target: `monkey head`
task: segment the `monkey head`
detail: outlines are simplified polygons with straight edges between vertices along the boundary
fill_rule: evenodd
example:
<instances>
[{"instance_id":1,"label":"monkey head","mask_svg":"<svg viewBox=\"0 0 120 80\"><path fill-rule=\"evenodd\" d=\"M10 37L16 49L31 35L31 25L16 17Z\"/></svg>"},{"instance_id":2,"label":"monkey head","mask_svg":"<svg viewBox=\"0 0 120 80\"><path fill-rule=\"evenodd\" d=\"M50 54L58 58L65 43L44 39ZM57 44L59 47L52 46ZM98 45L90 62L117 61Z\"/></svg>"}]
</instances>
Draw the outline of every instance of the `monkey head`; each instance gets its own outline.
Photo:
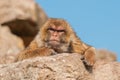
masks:
<instances>
[{"instance_id":1,"label":"monkey head","mask_svg":"<svg viewBox=\"0 0 120 80\"><path fill-rule=\"evenodd\" d=\"M70 42L72 38L71 35L73 35L74 32L73 31L69 24L64 20L63 19L51 18L48 20L47 21L41 28L40 31L40 36L41 40L45 42L47 46L51 47L56 50L60 49L64 52L68 51L67 50L66 48L65 47L69 48L67 47L70 46ZM66 49L65 51L62 50Z\"/></svg>"}]
</instances>

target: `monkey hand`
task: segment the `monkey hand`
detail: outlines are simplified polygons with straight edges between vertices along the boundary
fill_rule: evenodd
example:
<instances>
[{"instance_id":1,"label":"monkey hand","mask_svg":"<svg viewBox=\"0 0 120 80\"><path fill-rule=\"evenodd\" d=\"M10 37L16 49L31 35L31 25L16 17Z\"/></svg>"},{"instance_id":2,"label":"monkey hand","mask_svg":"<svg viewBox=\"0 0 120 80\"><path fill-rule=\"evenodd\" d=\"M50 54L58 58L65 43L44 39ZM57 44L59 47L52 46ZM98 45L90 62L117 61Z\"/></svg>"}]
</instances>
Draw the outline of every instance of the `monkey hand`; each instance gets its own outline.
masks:
<instances>
[{"instance_id":1,"label":"monkey hand","mask_svg":"<svg viewBox=\"0 0 120 80\"><path fill-rule=\"evenodd\" d=\"M32 50L27 50L27 49L19 54L18 55L15 61L16 63L16 61L20 61L26 59L35 57L40 56L48 56L56 54L56 52L52 49L50 49L46 47L41 47L43 48L36 48Z\"/></svg>"},{"instance_id":2,"label":"monkey hand","mask_svg":"<svg viewBox=\"0 0 120 80\"><path fill-rule=\"evenodd\" d=\"M48 56L57 54L54 50L46 47L42 47L44 48L40 48L39 51L39 55L42 56Z\"/></svg>"},{"instance_id":3,"label":"monkey hand","mask_svg":"<svg viewBox=\"0 0 120 80\"><path fill-rule=\"evenodd\" d=\"M95 61L95 56L96 52L94 47L90 47L90 48L86 50L82 59L85 64L85 65L92 66L94 65Z\"/></svg>"}]
</instances>

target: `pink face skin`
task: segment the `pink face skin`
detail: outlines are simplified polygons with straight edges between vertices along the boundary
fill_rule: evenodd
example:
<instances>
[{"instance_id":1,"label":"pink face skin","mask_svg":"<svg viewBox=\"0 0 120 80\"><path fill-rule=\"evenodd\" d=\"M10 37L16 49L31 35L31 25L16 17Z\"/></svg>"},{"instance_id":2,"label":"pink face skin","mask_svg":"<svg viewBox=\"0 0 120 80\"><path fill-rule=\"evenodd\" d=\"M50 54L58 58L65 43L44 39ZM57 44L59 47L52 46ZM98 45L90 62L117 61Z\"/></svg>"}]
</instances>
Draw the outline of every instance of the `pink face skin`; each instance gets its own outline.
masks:
<instances>
[{"instance_id":1,"label":"pink face skin","mask_svg":"<svg viewBox=\"0 0 120 80\"><path fill-rule=\"evenodd\" d=\"M53 26L48 29L48 30L50 33L51 34L50 39L49 39L51 44L57 44L55 45L60 44L60 40L62 36L63 34L64 36L65 30L62 26L59 26L55 27L57 26Z\"/></svg>"}]
</instances>

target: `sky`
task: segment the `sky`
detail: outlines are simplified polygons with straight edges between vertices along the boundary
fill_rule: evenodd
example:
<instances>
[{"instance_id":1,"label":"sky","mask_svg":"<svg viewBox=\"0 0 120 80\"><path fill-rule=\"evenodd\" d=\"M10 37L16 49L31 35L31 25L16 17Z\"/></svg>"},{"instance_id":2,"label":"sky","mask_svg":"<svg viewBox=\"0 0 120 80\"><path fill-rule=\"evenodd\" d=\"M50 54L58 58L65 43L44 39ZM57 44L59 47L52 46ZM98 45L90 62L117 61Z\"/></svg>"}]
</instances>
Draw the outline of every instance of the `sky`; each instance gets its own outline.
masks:
<instances>
[{"instance_id":1,"label":"sky","mask_svg":"<svg viewBox=\"0 0 120 80\"><path fill-rule=\"evenodd\" d=\"M67 20L81 40L84 42L93 46L97 49L104 49L108 50L117 54L118 60L119 62L120 60L120 24L120 0L36 0L36 1L42 8L49 17L58 18L62 18L66 20Z\"/></svg>"}]
</instances>

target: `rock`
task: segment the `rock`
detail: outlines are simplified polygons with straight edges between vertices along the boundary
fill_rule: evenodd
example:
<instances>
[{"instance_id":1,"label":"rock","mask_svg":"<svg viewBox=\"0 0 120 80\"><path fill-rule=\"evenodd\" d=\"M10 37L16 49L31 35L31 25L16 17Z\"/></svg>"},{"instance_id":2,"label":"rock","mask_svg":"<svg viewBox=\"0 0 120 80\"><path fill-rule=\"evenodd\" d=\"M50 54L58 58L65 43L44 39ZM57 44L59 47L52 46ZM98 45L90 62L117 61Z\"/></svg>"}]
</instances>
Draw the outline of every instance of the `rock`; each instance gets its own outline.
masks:
<instances>
[{"instance_id":1,"label":"rock","mask_svg":"<svg viewBox=\"0 0 120 80\"><path fill-rule=\"evenodd\" d=\"M120 80L120 63L116 62L111 62L107 63L103 62L97 62L97 64L95 65L97 65L94 70L94 74L95 80ZM98 65L99 63L99 67Z\"/></svg>"},{"instance_id":2,"label":"rock","mask_svg":"<svg viewBox=\"0 0 120 80\"><path fill-rule=\"evenodd\" d=\"M0 26L0 64L6 63L10 63L13 62L18 52L19 52L24 49L24 47L22 39L16 36L11 33L9 27L6 26L5 28L5 26L3 27Z\"/></svg>"},{"instance_id":3,"label":"rock","mask_svg":"<svg viewBox=\"0 0 120 80\"><path fill-rule=\"evenodd\" d=\"M39 4L36 4L34 0L0 0L0 24L2 25L9 26L12 32L13 33L23 38L24 42L26 46L31 42L37 33L42 24L47 20L47 17L45 13L38 5Z\"/></svg>"},{"instance_id":4,"label":"rock","mask_svg":"<svg viewBox=\"0 0 120 80\"><path fill-rule=\"evenodd\" d=\"M115 53L104 49L101 49L97 50L97 55L96 53L97 60L94 66L94 71L93 72L95 79L96 80L120 80L120 63L117 62L117 58Z\"/></svg>"},{"instance_id":5,"label":"rock","mask_svg":"<svg viewBox=\"0 0 120 80\"><path fill-rule=\"evenodd\" d=\"M93 80L93 76L85 69L85 67L80 59L80 55L76 54L69 54L65 53L63 54L59 54L54 56L40 57L29 59L24 60L16 63L3 65L0 65L0 80Z\"/></svg>"},{"instance_id":6,"label":"rock","mask_svg":"<svg viewBox=\"0 0 120 80\"><path fill-rule=\"evenodd\" d=\"M93 72L91 73L88 71L80 59L81 57L81 55L73 53L74 54L70 54L65 53L56 55L53 56L39 57L28 59L21 61L15 63L7 64L0 65L0 80L120 80L120 63L116 62L101 62L97 61L94 66L93 68Z\"/></svg>"},{"instance_id":7,"label":"rock","mask_svg":"<svg viewBox=\"0 0 120 80\"><path fill-rule=\"evenodd\" d=\"M104 61L108 62L117 61L117 57L116 54L110 51L103 49L99 49L95 52L97 52L96 56L97 58L97 60L103 61L106 62Z\"/></svg>"}]
</instances>

